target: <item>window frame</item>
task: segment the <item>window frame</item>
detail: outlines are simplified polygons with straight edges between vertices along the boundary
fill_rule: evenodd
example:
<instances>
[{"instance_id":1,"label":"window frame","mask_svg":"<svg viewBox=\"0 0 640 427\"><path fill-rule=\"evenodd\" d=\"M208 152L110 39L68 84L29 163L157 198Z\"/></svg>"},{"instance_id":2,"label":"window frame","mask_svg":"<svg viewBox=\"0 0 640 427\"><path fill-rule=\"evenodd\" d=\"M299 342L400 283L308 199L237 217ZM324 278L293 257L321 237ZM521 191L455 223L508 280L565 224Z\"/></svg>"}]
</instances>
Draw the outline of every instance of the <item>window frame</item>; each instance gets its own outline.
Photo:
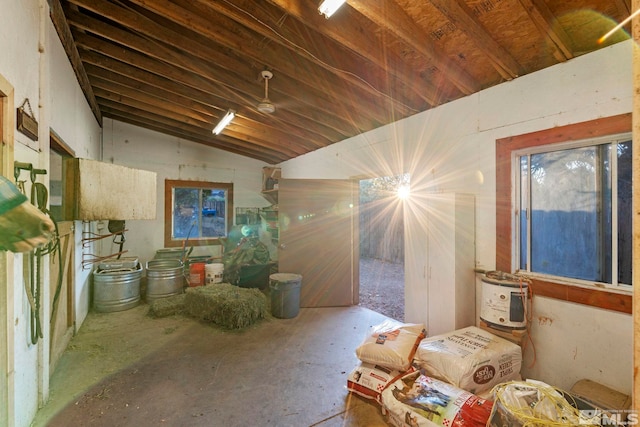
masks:
<instances>
[{"instance_id":1,"label":"window frame","mask_svg":"<svg viewBox=\"0 0 640 427\"><path fill-rule=\"evenodd\" d=\"M500 139L496 139L496 270L514 273L516 250L513 237L515 232L514 202L516 193L512 162L516 151L534 147L572 141L576 141L620 134L630 133L632 129L631 113L618 115L544 130ZM532 277L531 289L535 295L547 297L631 314L632 306L632 291L610 288L601 289L594 286L582 286L550 277Z\"/></svg>"},{"instance_id":2,"label":"window frame","mask_svg":"<svg viewBox=\"0 0 640 427\"><path fill-rule=\"evenodd\" d=\"M610 236L611 264L607 266L612 276L612 283L594 281L572 277L565 277L552 274L539 272L530 270L532 251L531 247L532 241L531 219L526 220L527 228L526 244L527 248L527 269L523 270L519 269L521 262L523 245L521 241L522 235L519 225L522 220L522 206L518 206L514 211L514 237L515 241L513 247L515 251L513 269L523 274L531 276L548 277L565 280L569 283L590 286L594 285L616 290L632 291L632 285L618 282L618 219L612 220ZM625 133L589 139L537 146L512 152L512 158L513 164L522 163L521 157L526 157L528 166L530 172L532 156L585 148L590 149L594 147L601 151L606 144L614 146L621 143L630 141L633 136L629 133ZM524 187L531 186L531 182L522 182L522 172L513 167L513 179L516 184L514 187L515 191L514 201L522 201ZM616 181L615 186L612 182L611 205L612 212L618 212L617 207L617 175L618 163L616 157L616 161L610 160L612 180ZM529 207L532 201L530 191L526 196ZM531 181L531 174L527 172L527 179ZM601 248L601 253L605 249Z\"/></svg>"},{"instance_id":3,"label":"window frame","mask_svg":"<svg viewBox=\"0 0 640 427\"><path fill-rule=\"evenodd\" d=\"M226 225L225 238L233 225L233 183L210 182L206 181L178 180L165 179L164 208L164 245L166 248L175 247L179 247L183 245L185 239L172 239L173 211L174 199L173 201L174 188L220 189L227 191L227 202L225 207ZM222 244L220 237L210 238L197 238L189 237L187 244L189 246L197 246L220 245Z\"/></svg>"}]
</instances>

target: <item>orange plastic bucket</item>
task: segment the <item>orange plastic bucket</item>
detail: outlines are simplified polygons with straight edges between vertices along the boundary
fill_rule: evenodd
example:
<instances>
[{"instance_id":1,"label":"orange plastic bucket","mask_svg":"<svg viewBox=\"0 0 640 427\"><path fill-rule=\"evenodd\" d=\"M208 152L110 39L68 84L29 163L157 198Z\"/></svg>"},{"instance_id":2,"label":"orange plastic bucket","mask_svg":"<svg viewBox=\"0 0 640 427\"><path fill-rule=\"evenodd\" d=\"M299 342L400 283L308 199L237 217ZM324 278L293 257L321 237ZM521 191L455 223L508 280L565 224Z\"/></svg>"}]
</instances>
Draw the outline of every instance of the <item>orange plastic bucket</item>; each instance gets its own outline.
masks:
<instances>
[{"instance_id":1,"label":"orange plastic bucket","mask_svg":"<svg viewBox=\"0 0 640 427\"><path fill-rule=\"evenodd\" d=\"M189 279L189 286L192 287L200 286L204 285L205 275L205 263L194 263L190 264Z\"/></svg>"}]
</instances>

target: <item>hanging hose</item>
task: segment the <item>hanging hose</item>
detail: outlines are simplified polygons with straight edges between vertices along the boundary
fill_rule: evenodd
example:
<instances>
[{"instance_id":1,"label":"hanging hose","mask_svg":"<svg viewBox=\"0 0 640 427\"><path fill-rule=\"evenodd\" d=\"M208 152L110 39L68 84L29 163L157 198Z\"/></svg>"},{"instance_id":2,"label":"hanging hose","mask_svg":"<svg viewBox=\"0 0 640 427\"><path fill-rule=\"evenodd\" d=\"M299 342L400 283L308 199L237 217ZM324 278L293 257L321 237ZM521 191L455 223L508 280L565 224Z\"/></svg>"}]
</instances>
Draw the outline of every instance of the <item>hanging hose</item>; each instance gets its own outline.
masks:
<instances>
[{"instance_id":1,"label":"hanging hose","mask_svg":"<svg viewBox=\"0 0 640 427\"><path fill-rule=\"evenodd\" d=\"M42 259L44 255L50 254L57 250L59 268L58 281L53 301L52 318L53 319L57 310L58 301L62 283L62 269L61 249L59 243L59 236L57 223L53 219L47 208L48 198L48 190L44 184L35 182L38 174L46 174L46 170L42 169L35 169L29 164L25 164L16 162L14 169L14 173L17 181L20 169L26 169L30 171L31 179L31 203L36 206L39 210L49 216L54 224L55 230L54 238L45 246L31 251L29 255L29 283L25 283L25 289L31 309L30 322L31 344L37 344L39 338L43 338L42 325L40 315L42 292L41 274L42 268Z\"/></svg>"},{"instance_id":2,"label":"hanging hose","mask_svg":"<svg viewBox=\"0 0 640 427\"><path fill-rule=\"evenodd\" d=\"M53 217L47 207L48 201L48 191L45 185L40 183L32 183L32 198L35 202L37 207L44 213L50 217L54 224L55 230L54 237L47 246L36 249L36 255L38 263L40 264L43 256L51 253L54 258L56 252L58 256L58 273L56 287L52 303L52 309L50 323L55 319L57 312L62 285L63 277L63 262L60 243L58 225ZM33 169L32 173L46 173L46 171ZM41 265L37 265L39 273ZM51 331L51 336L53 336L53 327ZM40 331L40 336L42 339L42 332ZM38 280L41 278L38 274ZM39 314L39 305L37 311Z\"/></svg>"},{"instance_id":3,"label":"hanging hose","mask_svg":"<svg viewBox=\"0 0 640 427\"><path fill-rule=\"evenodd\" d=\"M63 278L63 262L60 243L58 224L52 216L47 207L48 201L48 191L45 185L40 183L32 183L32 200L35 200L36 206L44 213L50 217L54 225L54 237L46 247L36 249L36 255L41 258L37 261L41 261L42 256L53 253L55 258L55 251L58 256L58 271L56 287L52 303L52 309L50 323L54 320L57 313ZM53 328L50 333L53 337ZM44 171L42 170L33 170L36 171ZM40 266L37 267L39 272ZM39 314L39 306L38 311Z\"/></svg>"},{"instance_id":4,"label":"hanging hose","mask_svg":"<svg viewBox=\"0 0 640 427\"><path fill-rule=\"evenodd\" d=\"M30 290L35 302L35 307L32 306L30 327L31 333L31 340L32 344L36 344L40 338L43 338L42 328L40 315L41 301L41 271L42 249L38 248L31 252L29 257L30 269ZM40 186L44 187L42 184L34 182L37 174L31 168L31 203L40 209L44 198L45 207L47 198L46 189L44 195L40 189Z\"/></svg>"}]
</instances>

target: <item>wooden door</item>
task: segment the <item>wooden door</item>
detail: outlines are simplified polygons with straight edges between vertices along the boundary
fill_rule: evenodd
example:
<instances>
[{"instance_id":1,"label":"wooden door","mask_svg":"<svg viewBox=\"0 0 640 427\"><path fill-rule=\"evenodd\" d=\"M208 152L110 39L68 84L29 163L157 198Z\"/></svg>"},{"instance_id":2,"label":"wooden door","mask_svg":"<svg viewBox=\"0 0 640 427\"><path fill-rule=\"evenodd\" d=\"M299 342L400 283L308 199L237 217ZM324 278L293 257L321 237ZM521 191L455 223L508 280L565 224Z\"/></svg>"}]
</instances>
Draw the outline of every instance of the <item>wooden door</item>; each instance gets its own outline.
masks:
<instances>
[{"instance_id":1,"label":"wooden door","mask_svg":"<svg viewBox=\"0 0 640 427\"><path fill-rule=\"evenodd\" d=\"M348 306L357 303L358 289L358 229L357 212L358 188L356 182L345 180L297 180L279 179L279 217L280 235L278 255L280 272L301 274L300 307Z\"/></svg>"},{"instance_id":2,"label":"wooden door","mask_svg":"<svg viewBox=\"0 0 640 427\"><path fill-rule=\"evenodd\" d=\"M73 221L58 222L58 231L60 238L60 252L56 251L50 255L50 292L51 298L50 305L51 309L50 332L50 375L52 375L59 359L66 348L74 332L74 320L73 266L74 252Z\"/></svg>"}]
</instances>

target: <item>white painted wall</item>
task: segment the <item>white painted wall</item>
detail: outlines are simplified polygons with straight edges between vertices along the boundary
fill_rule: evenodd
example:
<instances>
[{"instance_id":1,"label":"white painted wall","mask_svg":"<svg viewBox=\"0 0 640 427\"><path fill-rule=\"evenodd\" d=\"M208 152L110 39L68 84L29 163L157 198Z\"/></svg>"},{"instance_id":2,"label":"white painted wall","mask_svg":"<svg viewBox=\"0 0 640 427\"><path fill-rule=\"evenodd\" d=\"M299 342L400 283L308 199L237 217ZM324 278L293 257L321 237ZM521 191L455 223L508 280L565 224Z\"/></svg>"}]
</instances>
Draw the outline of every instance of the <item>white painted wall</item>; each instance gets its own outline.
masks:
<instances>
[{"instance_id":1,"label":"white painted wall","mask_svg":"<svg viewBox=\"0 0 640 427\"><path fill-rule=\"evenodd\" d=\"M156 251L164 247L164 199L165 179L171 179L234 183L234 207L262 207L270 205L260 194L262 182L262 168L266 163L245 157L144 129L107 118L104 123L103 161L150 171L157 172L157 187L156 220L148 220L126 221L127 234L124 249L128 250L126 256L137 256L143 264L154 257ZM220 254L219 247L195 247L192 255L209 254L216 256ZM100 250L103 255L118 252L118 247L109 242Z\"/></svg>"},{"instance_id":2,"label":"white painted wall","mask_svg":"<svg viewBox=\"0 0 640 427\"><path fill-rule=\"evenodd\" d=\"M102 130L89 105L78 82L54 27L50 19L46 22L49 33L49 76L51 80L50 109L51 122L50 126L71 149L76 157L96 160L100 158L101 150ZM85 248L81 245L82 231L96 232L96 224L75 221L75 258L74 262L76 287L75 292L75 316L78 329L89 312L89 306L90 268L82 268L82 253L93 253L97 250L90 246Z\"/></svg>"},{"instance_id":3,"label":"white painted wall","mask_svg":"<svg viewBox=\"0 0 640 427\"><path fill-rule=\"evenodd\" d=\"M87 105L50 19L46 0L0 0L0 74L13 86L15 107L20 106L28 97L34 115L39 124L39 141L33 141L18 131L15 132L15 160L31 164L37 168L48 169L49 155L49 128L54 129L80 156L93 158L99 153L100 128ZM9 366L9 374L14 376L13 389L7 391L12 395L13 407L8 409L10 426L29 426L40 404L48 399L49 355L48 319L50 315L48 307L44 307L41 314L44 338L34 345L30 341L29 305L24 288L23 264L27 262L27 255L16 254L12 256L14 279L5 285L14 287L13 311L15 318L11 325L13 338L13 366ZM83 296L88 285L88 272L76 270L76 295ZM76 301L79 310L75 315L81 324L88 310L88 294ZM26 191L30 191L29 172L22 172L19 180L27 180ZM48 286L42 286L42 301L48 301L50 297ZM45 267L42 282L48 284L49 272ZM37 180L48 186L50 180L46 175ZM43 265L48 266L48 257L44 258Z\"/></svg>"},{"instance_id":4,"label":"white painted wall","mask_svg":"<svg viewBox=\"0 0 640 427\"><path fill-rule=\"evenodd\" d=\"M5 13L4 6L0 19L1 36L0 43L3 53L0 57L0 72L15 88L15 107L20 106L27 97L34 115L39 123L39 142L34 142L20 132L15 131L15 160L32 164L36 167L42 167L45 160L39 151L43 127L48 124L47 110L39 108L40 100L46 102L46 87L41 87L40 75L42 66L38 50L40 33L40 5L38 0L23 1L3 1L12 13ZM14 399L14 411L16 426L28 425L38 407L40 386L39 353L40 345L32 345L30 341L29 305L25 294L23 275L23 264L28 259L23 254L16 254L14 258L14 317L14 376L15 396L22 396ZM29 181L29 173L23 173L20 178ZM43 339L40 344L47 345ZM46 309L42 314L47 315Z\"/></svg>"},{"instance_id":5,"label":"white painted wall","mask_svg":"<svg viewBox=\"0 0 640 427\"><path fill-rule=\"evenodd\" d=\"M412 197L406 215L405 301L407 321L424 322L427 307L423 273L426 261L425 231L421 227L429 192L461 192L474 194L476 198L476 268L495 270L495 139L630 112L632 108L632 43L627 41L492 88L283 163L282 172L284 178L345 178L364 175L382 176L408 172L411 176ZM632 378L632 316L544 298L534 298L534 319L541 317L551 321L535 321L532 329L537 355L534 367L524 367L523 374L569 390L578 379L587 378L631 394ZM527 365L533 360L530 348L525 354Z\"/></svg>"}]
</instances>

